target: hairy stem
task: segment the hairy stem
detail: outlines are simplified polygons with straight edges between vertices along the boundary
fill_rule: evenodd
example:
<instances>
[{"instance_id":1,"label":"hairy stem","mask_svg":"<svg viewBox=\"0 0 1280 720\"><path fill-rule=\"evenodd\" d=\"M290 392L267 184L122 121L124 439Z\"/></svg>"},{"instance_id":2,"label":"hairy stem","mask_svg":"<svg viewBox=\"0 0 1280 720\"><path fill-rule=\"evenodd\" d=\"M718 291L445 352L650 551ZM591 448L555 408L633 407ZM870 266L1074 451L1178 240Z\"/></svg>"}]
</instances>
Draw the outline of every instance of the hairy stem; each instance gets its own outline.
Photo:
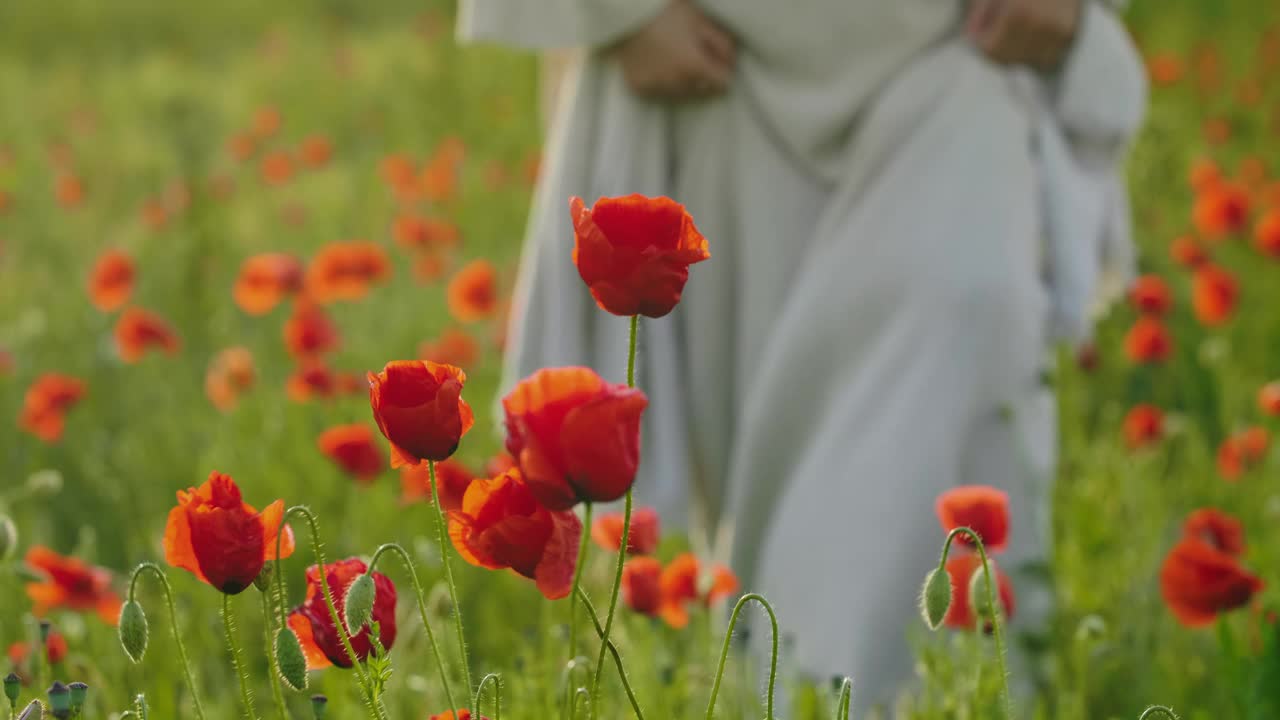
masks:
<instances>
[{"instance_id":1,"label":"hairy stem","mask_svg":"<svg viewBox=\"0 0 1280 720\"><path fill-rule=\"evenodd\" d=\"M128 600L135 601L136 586L141 575L145 572L150 572L156 576L160 583L164 593L170 625L186 681L193 700L197 718L205 720L205 713L195 684L193 675L181 632L177 624L177 617L171 587L162 568L152 562L144 562L135 568L131 576L128 591Z\"/></svg>"},{"instance_id":2,"label":"hairy stem","mask_svg":"<svg viewBox=\"0 0 1280 720\"><path fill-rule=\"evenodd\" d=\"M1142 714L1138 720L1148 720L1148 718L1153 718L1159 715L1164 717L1168 720L1179 720L1179 716L1170 708L1163 706L1149 706Z\"/></svg>"},{"instance_id":3,"label":"hairy stem","mask_svg":"<svg viewBox=\"0 0 1280 720\"><path fill-rule=\"evenodd\" d=\"M1003 636L1000 607L996 603L996 581L991 568L983 541L975 531L968 527L958 527L949 532L942 551L939 567L945 572L946 561L953 541L959 535L966 535L977 549L983 570L987 606L991 609L991 619L999 672L1002 697L1005 717L1012 720L1013 716L1011 693L1009 687L1006 654Z\"/></svg>"},{"instance_id":4,"label":"hairy stem","mask_svg":"<svg viewBox=\"0 0 1280 720\"><path fill-rule=\"evenodd\" d=\"M850 711L852 691L852 679L848 677L842 678L839 694L836 715L836 720L848 720Z\"/></svg>"},{"instance_id":5,"label":"hairy stem","mask_svg":"<svg viewBox=\"0 0 1280 720\"><path fill-rule=\"evenodd\" d=\"M592 503L586 502L583 521L583 532L580 539L579 550L570 595L569 644L569 657L574 658L577 654L577 624L576 620L577 608L576 597L589 550L589 541L593 507Z\"/></svg>"},{"instance_id":6,"label":"hairy stem","mask_svg":"<svg viewBox=\"0 0 1280 720\"><path fill-rule=\"evenodd\" d=\"M774 720L774 706L778 656L779 652L779 636L776 615L770 603L757 593L749 593L739 599L731 614L716 672L706 714L706 720L712 720L715 706L722 680L734 630L740 614L747 603L753 601L760 605L768 614L771 625L771 645L770 668L766 699L766 720Z\"/></svg>"},{"instance_id":7,"label":"hairy stem","mask_svg":"<svg viewBox=\"0 0 1280 720\"><path fill-rule=\"evenodd\" d=\"M501 676L497 674L491 673L484 676L479 683L477 687L475 697L473 702L474 716L478 720L481 716L480 712L481 700L483 696L483 692L487 685L491 683L494 685L493 697L494 703L494 713L491 720L501 720L501 701L503 689L503 682Z\"/></svg>"},{"instance_id":8,"label":"hairy stem","mask_svg":"<svg viewBox=\"0 0 1280 720\"><path fill-rule=\"evenodd\" d=\"M267 656L271 676L269 682L272 691L273 699L280 720L289 720L288 715L281 688L280 674L274 649L273 622L273 613L268 589L260 592L262 606L264 629L264 641L263 648ZM276 572L279 572L279 568L275 567Z\"/></svg>"},{"instance_id":9,"label":"hairy stem","mask_svg":"<svg viewBox=\"0 0 1280 720\"><path fill-rule=\"evenodd\" d=\"M244 708L245 715L253 720L258 718L254 705L247 672L242 662L240 649L235 637L235 629L234 620L231 608L231 595L223 594L222 617L224 626L226 642L231 653L233 666L238 677L242 703Z\"/></svg>"},{"instance_id":10,"label":"hairy stem","mask_svg":"<svg viewBox=\"0 0 1280 720\"><path fill-rule=\"evenodd\" d=\"M604 629L601 624L598 616L589 598L580 587L577 593L597 633L613 658L619 677L637 720L644 720L644 716L625 670L621 657L615 645L606 638Z\"/></svg>"},{"instance_id":11,"label":"hairy stem","mask_svg":"<svg viewBox=\"0 0 1280 720\"><path fill-rule=\"evenodd\" d=\"M441 507L434 461L428 460L429 474L436 520L438 539L445 577L449 588L459 653L466 685L466 691L463 695L466 699L473 688L461 615L461 609L449 555L449 546L446 536L444 509Z\"/></svg>"}]
</instances>

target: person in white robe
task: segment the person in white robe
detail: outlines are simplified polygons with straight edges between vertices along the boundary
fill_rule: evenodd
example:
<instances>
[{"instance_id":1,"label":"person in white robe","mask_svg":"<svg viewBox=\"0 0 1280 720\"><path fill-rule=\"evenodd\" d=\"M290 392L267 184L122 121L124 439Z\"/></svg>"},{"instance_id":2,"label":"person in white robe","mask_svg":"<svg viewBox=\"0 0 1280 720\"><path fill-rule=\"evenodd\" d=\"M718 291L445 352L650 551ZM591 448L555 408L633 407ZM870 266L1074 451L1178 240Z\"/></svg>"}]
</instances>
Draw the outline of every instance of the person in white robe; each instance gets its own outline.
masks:
<instances>
[{"instance_id":1,"label":"person in white robe","mask_svg":"<svg viewBox=\"0 0 1280 720\"><path fill-rule=\"evenodd\" d=\"M1091 0L798 0L463 0L459 19L462 38L536 49L577 48L557 104L515 292L506 373L508 384L541 367L583 363L620 382L625 367L627 322L597 309L572 264L569 196L667 195L685 204L710 244L712 260L693 267L682 304L666 319L642 322L638 383L650 397L637 498L657 508L668 525L702 531L708 552L726 554L746 586L775 603L794 666L820 680L840 673L854 677L859 705L889 697L912 670L906 636L923 576L936 562L943 536L932 509L938 494L961 483L999 486L1012 498L1012 536L1000 566L1014 576L1022 622L1043 621L1049 602L1019 571L1045 562L1049 548L1047 499L1055 448L1054 405L1042 379L1053 344L1086 342L1094 303L1130 264L1127 205L1118 167L1127 143L1140 126L1147 99L1144 69L1113 7ZM637 36L677 42L682 31L696 36L705 58L647 65L623 56ZM1041 11L1070 7L1071 33L1064 38L1019 34L1008 9ZM652 97L682 83L689 85L685 102Z\"/></svg>"}]
</instances>

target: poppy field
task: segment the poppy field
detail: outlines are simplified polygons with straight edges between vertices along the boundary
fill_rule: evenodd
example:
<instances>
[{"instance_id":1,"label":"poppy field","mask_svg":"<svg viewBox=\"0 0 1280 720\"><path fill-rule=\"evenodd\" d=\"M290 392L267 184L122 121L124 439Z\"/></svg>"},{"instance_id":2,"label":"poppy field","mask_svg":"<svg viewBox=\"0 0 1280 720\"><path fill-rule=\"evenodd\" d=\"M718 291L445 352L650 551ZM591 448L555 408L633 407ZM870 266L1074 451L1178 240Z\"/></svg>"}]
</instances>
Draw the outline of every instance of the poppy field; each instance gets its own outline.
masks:
<instances>
[{"instance_id":1,"label":"poppy field","mask_svg":"<svg viewBox=\"0 0 1280 720\"><path fill-rule=\"evenodd\" d=\"M748 717L847 718L859 679L799 677L776 635L771 658L749 654L744 636L770 633L768 602L632 497L646 390L579 368L545 368L498 395L508 307L543 140L536 59L491 47L460 47L452 40L453 4L439 0L224 2L198 5L20 1L0 6L0 634L1 716L109 718L624 718ZM938 539L940 565L920 568L919 624L901 630L916 652L918 681L878 718L1280 719L1280 441L1280 9L1246 0L1161 3L1138 0L1128 15L1150 70L1152 107L1129 167L1139 275L1104 313L1088 346L1062 349L1045 380L1059 392L1061 449L1053 500L1054 551L1040 572L1057 602L1049 626L1029 636L1008 626L1019 600L999 561L1011 518L1002 492L978 485L946 492L918 530ZM636 333L673 309L723 239L702 236L677 201L633 197L563 199L575 225L577 270L602 313ZM823 575L857 568L812 568L818 591Z\"/></svg>"}]
</instances>

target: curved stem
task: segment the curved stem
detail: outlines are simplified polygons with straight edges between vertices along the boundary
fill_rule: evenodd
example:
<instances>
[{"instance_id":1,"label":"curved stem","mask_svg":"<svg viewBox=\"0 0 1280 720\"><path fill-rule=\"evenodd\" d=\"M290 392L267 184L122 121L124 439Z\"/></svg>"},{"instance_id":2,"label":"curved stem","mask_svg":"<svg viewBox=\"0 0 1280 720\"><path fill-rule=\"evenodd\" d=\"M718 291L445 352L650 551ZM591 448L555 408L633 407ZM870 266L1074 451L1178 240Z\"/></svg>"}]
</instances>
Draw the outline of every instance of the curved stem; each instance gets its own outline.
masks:
<instances>
[{"instance_id":1,"label":"curved stem","mask_svg":"<svg viewBox=\"0 0 1280 720\"><path fill-rule=\"evenodd\" d=\"M389 543L381 546L377 549L372 557L368 566L368 573L372 574L379 560L384 553L390 552L398 555L408 570L415 593L420 614L429 642L432 651L439 669L442 683L448 706L452 709L457 709L448 679L448 673L437 641L428 618L426 598L414 564L407 552L403 547L396 543Z\"/></svg>"},{"instance_id":2,"label":"curved stem","mask_svg":"<svg viewBox=\"0 0 1280 720\"><path fill-rule=\"evenodd\" d=\"M767 691L766 720L774 720L774 700L777 671L779 635L775 611L764 597L756 593L749 593L740 598L732 611L712 687L711 695L706 713L706 720L712 720L716 701L721 684L735 626L741 612L747 603L753 601L760 605L768 614L771 625L771 641L772 645L769 678Z\"/></svg>"},{"instance_id":3,"label":"curved stem","mask_svg":"<svg viewBox=\"0 0 1280 720\"><path fill-rule=\"evenodd\" d=\"M614 580L602 635L602 642L599 652L592 681L592 700L594 705L599 696L599 686L604 664L607 645L609 640L618 600L626 555L625 549L628 545L633 501L633 494L630 488L626 492L625 499L624 518L619 551L614 574Z\"/></svg>"},{"instance_id":4,"label":"curved stem","mask_svg":"<svg viewBox=\"0 0 1280 720\"><path fill-rule=\"evenodd\" d=\"M494 714L491 720L501 720L501 700L503 688L503 681L499 674L491 673L484 676L479 683L477 687L475 697L473 702L474 716L477 720L481 717L480 712L481 701L485 687L491 682L494 686Z\"/></svg>"},{"instance_id":5,"label":"curved stem","mask_svg":"<svg viewBox=\"0 0 1280 720\"><path fill-rule=\"evenodd\" d=\"M625 670L621 657L615 645L610 640L606 639L604 629L601 625L597 614L589 598L580 587L577 593L596 631L613 657L622 684L637 720L644 720L644 716Z\"/></svg>"},{"instance_id":6,"label":"curved stem","mask_svg":"<svg viewBox=\"0 0 1280 720\"><path fill-rule=\"evenodd\" d=\"M1006 718L1013 719L1011 692L1009 688L1006 654L1000 616L1001 612L996 600L996 583L983 541L975 531L968 527L958 527L949 532L942 551L939 567L945 572L945 565L953 540L960 535L966 535L977 549L983 567L987 605L991 610L991 620L999 670L1003 703Z\"/></svg>"},{"instance_id":7,"label":"curved stem","mask_svg":"<svg viewBox=\"0 0 1280 720\"><path fill-rule=\"evenodd\" d=\"M841 683L836 715L836 720L848 720L850 710L852 691L852 679L848 677L844 677Z\"/></svg>"},{"instance_id":8,"label":"curved stem","mask_svg":"<svg viewBox=\"0 0 1280 720\"><path fill-rule=\"evenodd\" d=\"M226 640L231 653L233 666L238 677L242 702L246 716L254 720L258 718L253 702L252 694L249 684L247 672L242 663L239 646L235 638L235 628L233 616L231 609L231 595L223 594L222 615Z\"/></svg>"},{"instance_id":9,"label":"curved stem","mask_svg":"<svg viewBox=\"0 0 1280 720\"><path fill-rule=\"evenodd\" d=\"M1151 717L1156 717L1153 713L1157 713L1171 720L1179 720L1179 716L1170 708L1163 706L1149 706L1138 719L1140 720L1146 720Z\"/></svg>"},{"instance_id":10,"label":"curved stem","mask_svg":"<svg viewBox=\"0 0 1280 720\"><path fill-rule=\"evenodd\" d=\"M575 656L568 661L561 673L560 682L561 691L563 696L561 706L561 716L565 717L571 712L574 693L576 689L575 682L575 676L579 670L585 670L587 674L588 684L590 679L590 658L583 656Z\"/></svg>"},{"instance_id":11,"label":"curved stem","mask_svg":"<svg viewBox=\"0 0 1280 720\"><path fill-rule=\"evenodd\" d=\"M274 649L273 625L272 618L273 614L267 589L259 593L261 597L262 605L264 629L264 651L267 657L271 676L269 682L272 692L274 705L281 720L289 720L280 684L280 674Z\"/></svg>"},{"instance_id":12,"label":"curved stem","mask_svg":"<svg viewBox=\"0 0 1280 720\"><path fill-rule=\"evenodd\" d=\"M465 699L473 688L470 672L458 594L452 571L446 534L444 512L440 502L434 461L428 460L429 476L436 519L438 539L445 577L449 588L458 646L466 686Z\"/></svg>"},{"instance_id":13,"label":"curved stem","mask_svg":"<svg viewBox=\"0 0 1280 720\"><path fill-rule=\"evenodd\" d=\"M149 571L157 577L163 590L169 616L170 625L186 681L193 700L197 718L205 720L205 713L195 683L189 660L181 632L177 624L176 612L171 587L162 568L152 562L145 562L137 566L131 575L128 591L128 600L134 601L138 579L144 571Z\"/></svg>"},{"instance_id":14,"label":"curved stem","mask_svg":"<svg viewBox=\"0 0 1280 720\"><path fill-rule=\"evenodd\" d=\"M576 597L589 549L589 541L593 506L592 502L586 502L583 521L583 531L580 539L579 550L570 595L569 644L569 654L571 659L577 656L577 625L576 621L577 607Z\"/></svg>"},{"instance_id":15,"label":"curved stem","mask_svg":"<svg viewBox=\"0 0 1280 720\"><path fill-rule=\"evenodd\" d=\"M575 691L570 716L570 720L578 720L579 716L579 707L585 704L586 710L586 714L581 717L588 718L592 717L592 706L590 693L584 688L579 688Z\"/></svg>"}]
</instances>

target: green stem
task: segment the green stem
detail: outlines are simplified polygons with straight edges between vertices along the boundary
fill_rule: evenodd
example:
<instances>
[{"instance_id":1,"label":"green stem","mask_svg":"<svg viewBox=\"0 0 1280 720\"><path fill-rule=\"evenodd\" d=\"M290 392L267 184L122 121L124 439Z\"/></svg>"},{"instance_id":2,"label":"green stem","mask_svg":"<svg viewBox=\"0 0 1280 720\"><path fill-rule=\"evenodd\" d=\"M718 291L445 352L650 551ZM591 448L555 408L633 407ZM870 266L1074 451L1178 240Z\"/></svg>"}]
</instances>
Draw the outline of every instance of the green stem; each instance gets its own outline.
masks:
<instances>
[{"instance_id":1,"label":"green stem","mask_svg":"<svg viewBox=\"0 0 1280 720\"><path fill-rule=\"evenodd\" d=\"M239 646L235 638L235 628L233 616L231 609L231 595L223 594L222 616L227 644L231 653L234 670L238 676L242 702L246 716L254 720L258 718L254 705L247 672L242 662Z\"/></svg>"},{"instance_id":2,"label":"green stem","mask_svg":"<svg viewBox=\"0 0 1280 720\"><path fill-rule=\"evenodd\" d=\"M494 700L494 714L491 720L501 720L501 700L503 688L503 682L501 676L497 674L491 673L484 676L478 684L473 704L475 720L481 719L480 711L481 701L485 687L491 682L494 686L493 698Z\"/></svg>"},{"instance_id":3,"label":"green stem","mask_svg":"<svg viewBox=\"0 0 1280 720\"><path fill-rule=\"evenodd\" d=\"M624 519L620 545L609 603L605 621L601 645L594 671L591 695L594 706L599 697L599 686L605 658L607 645L609 640L618 600L626 555L625 549L628 545L633 501L632 489L628 488L625 497Z\"/></svg>"},{"instance_id":4,"label":"green stem","mask_svg":"<svg viewBox=\"0 0 1280 720\"><path fill-rule=\"evenodd\" d=\"M405 549L397 543L389 543L381 546L376 550L368 566L368 573L372 575L379 560L384 553L390 552L398 555L408 570L415 593L420 614L434 657L438 667L446 699L451 709L457 709L448 679L448 673L437 641L428 618L426 597L416 571L415 565Z\"/></svg>"},{"instance_id":5,"label":"green stem","mask_svg":"<svg viewBox=\"0 0 1280 720\"><path fill-rule=\"evenodd\" d=\"M627 370L627 383L628 387L635 388L635 373L637 350L637 343L639 319L639 315L633 315L630 319L629 348Z\"/></svg>"},{"instance_id":6,"label":"green stem","mask_svg":"<svg viewBox=\"0 0 1280 720\"><path fill-rule=\"evenodd\" d=\"M272 692L274 705L281 720L289 720L280 684L280 674L274 649L273 624L272 619L273 613L267 589L260 592L262 605L264 628L264 651L267 656L271 677L269 681ZM279 567L274 568L279 573Z\"/></svg>"},{"instance_id":7,"label":"green stem","mask_svg":"<svg viewBox=\"0 0 1280 720\"><path fill-rule=\"evenodd\" d=\"M571 659L577 656L577 625L576 621L577 607L576 598L589 549L589 543L593 506L592 502L586 502L583 521L583 528L570 595L569 644L569 654Z\"/></svg>"},{"instance_id":8,"label":"green stem","mask_svg":"<svg viewBox=\"0 0 1280 720\"><path fill-rule=\"evenodd\" d=\"M169 616L170 625L187 684L192 696L197 718L205 720L205 713L195 683L182 635L177 622L176 612L171 587L162 568L152 562L144 562L135 568L131 576L128 591L128 601L135 601L136 587L138 580L144 571L149 571L157 577L163 590Z\"/></svg>"},{"instance_id":9,"label":"green stem","mask_svg":"<svg viewBox=\"0 0 1280 720\"><path fill-rule=\"evenodd\" d=\"M762 596L756 593L749 593L739 599L731 614L716 672L706 713L706 720L712 720L715 706L722 680L734 630L740 614L747 603L753 601L760 605L768 614L771 625L771 644L770 669L766 700L766 720L774 720L774 703L779 647L779 636L776 616L770 603Z\"/></svg>"},{"instance_id":10,"label":"green stem","mask_svg":"<svg viewBox=\"0 0 1280 720\"><path fill-rule=\"evenodd\" d=\"M841 683L836 716L836 720L848 720L850 711L852 691L852 679L848 677L844 677Z\"/></svg>"},{"instance_id":11,"label":"green stem","mask_svg":"<svg viewBox=\"0 0 1280 720\"><path fill-rule=\"evenodd\" d=\"M944 573L946 561L953 541L958 535L967 535L978 551L984 574L987 605L991 609L993 633L1000 676L1003 705L1006 718L1013 719L1011 692L1009 688L1006 654L1000 617L1001 612L996 600L996 583L982 538L970 527L958 527L948 533L941 556L939 567Z\"/></svg>"},{"instance_id":12,"label":"green stem","mask_svg":"<svg viewBox=\"0 0 1280 720\"><path fill-rule=\"evenodd\" d=\"M560 686L562 692L561 717L567 717L571 711L574 694L577 688L575 677L579 670L586 670L588 681L590 677L590 658L583 656L576 656L567 662L561 674Z\"/></svg>"},{"instance_id":13,"label":"green stem","mask_svg":"<svg viewBox=\"0 0 1280 720\"><path fill-rule=\"evenodd\" d=\"M621 657L615 645L605 637L605 632L600 623L598 616L589 598L580 587L577 593L598 635L606 645L614 660L622 684L637 720L644 720L644 716L625 670Z\"/></svg>"},{"instance_id":14,"label":"green stem","mask_svg":"<svg viewBox=\"0 0 1280 720\"><path fill-rule=\"evenodd\" d=\"M592 717L592 706L590 693L584 688L579 688L575 691L570 716L570 720L577 720L580 716L579 711L580 706L585 705L587 713L581 717L586 718Z\"/></svg>"},{"instance_id":15,"label":"green stem","mask_svg":"<svg viewBox=\"0 0 1280 720\"><path fill-rule=\"evenodd\" d=\"M435 512L438 540L445 577L449 588L458 647L466 685L466 691L463 696L467 698L473 688L466 646L457 587L453 576L449 553L449 543L447 543L444 511L440 503L434 460L428 460L429 475Z\"/></svg>"},{"instance_id":16,"label":"green stem","mask_svg":"<svg viewBox=\"0 0 1280 720\"><path fill-rule=\"evenodd\" d=\"M1150 717L1154 717L1153 713L1157 713L1171 720L1179 720L1179 716L1175 714L1172 709L1164 706L1149 706L1138 719L1140 720L1146 720Z\"/></svg>"}]
</instances>

